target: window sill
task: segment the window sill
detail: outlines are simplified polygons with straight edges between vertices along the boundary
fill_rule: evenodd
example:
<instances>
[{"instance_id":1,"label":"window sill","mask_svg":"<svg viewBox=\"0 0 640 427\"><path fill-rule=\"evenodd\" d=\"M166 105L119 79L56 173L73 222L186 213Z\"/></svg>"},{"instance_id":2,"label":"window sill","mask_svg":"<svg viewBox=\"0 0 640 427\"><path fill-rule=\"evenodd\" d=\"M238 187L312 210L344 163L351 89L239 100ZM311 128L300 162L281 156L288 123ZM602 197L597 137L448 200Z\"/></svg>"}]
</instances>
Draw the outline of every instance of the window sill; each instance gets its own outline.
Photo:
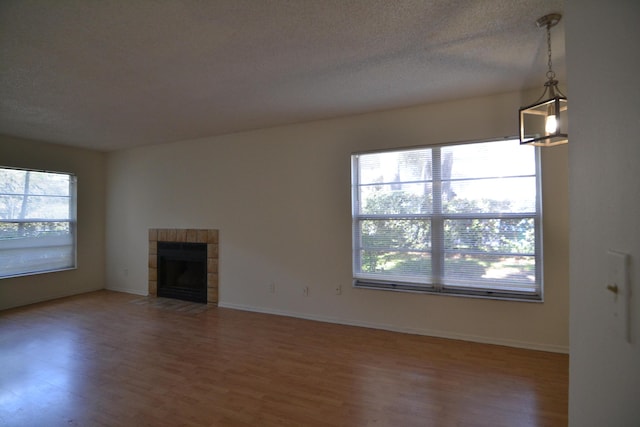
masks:
<instances>
[{"instance_id":1,"label":"window sill","mask_svg":"<svg viewBox=\"0 0 640 427\"><path fill-rule=\"evenodd\" d=\"M419 294L423 294L481 299L536 303L543 303L545 299L540 295L536 294L514 293L484 290L462 290L443 288L439 288L427 285L416 285L387 282L382 283L362 282L357 279L353 279L353 288L360 289L399 292Z\"/></svg>"}]
</instances>

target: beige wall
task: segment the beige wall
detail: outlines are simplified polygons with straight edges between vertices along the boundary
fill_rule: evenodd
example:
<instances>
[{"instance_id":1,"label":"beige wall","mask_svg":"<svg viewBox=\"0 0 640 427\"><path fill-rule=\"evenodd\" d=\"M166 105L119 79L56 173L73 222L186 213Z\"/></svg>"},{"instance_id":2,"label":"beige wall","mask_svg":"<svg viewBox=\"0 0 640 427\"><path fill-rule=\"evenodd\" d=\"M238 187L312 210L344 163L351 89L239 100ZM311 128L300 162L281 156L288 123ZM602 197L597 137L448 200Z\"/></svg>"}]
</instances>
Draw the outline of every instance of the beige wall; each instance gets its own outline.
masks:
<instances>
[{"instance_id":1,"label":"beige wall","mask_svg":"<svg viewBox=\"0 0 640 427\"><path fill-rule=\"evenodd\" d=\"M104 288L104 248L105 242L104 229L105 207L105 154L95 151L78 149L0 135L0 166L7 166L76 173L78 180L77 194L78 198L78 268L74 270L34 275L0 280L0 310L3 309L55 298Z\"/></svg>"},{"instance_id":2,"label":"beige wall","mask_svg":"<svg viewBox=\"0 0 640 427\"><path fill-rule=\"evenodd\" d=\"M571 257L570 400L569 411L570 425L575 427L640 426L640 119L640 50L637 45L640 40L640 3L634 0L618 0L607 2L592 0L570 0L566 6L566 27L567 67L570 78L570 157ZM629 323L631 342L625 341L624 316L616 316L619 301L624 301L624 295L615 296L605 288L609 282L606 253L610 249L630 254L629 276L632 288Z\"/></svg>"},{"instance_id":3,"label":"beige wall","mask_svg":"<svg viewBox=\"0 0 640 427\"><path fill-rule=\"evenodd\" d=\"M220 230L220 306L224 306L418 333L558 351L568 350L568 262L567 147L554 147L543 154L545 222L545 303L539 304L354 289L351 284L350 153L361 150L500 137L517 134L517 107L532 100L516 94L502 95L256 131L114 152L108 155L107 227L107 288L146 295L147 291L147 229L152 228L211 228ZM269 293L269 283L276 283L276 293ZM302 296L304 286L310 286L310 296ZM335 295L335 286L342 285L342 295Z\"/></svg>"}]
</instances>

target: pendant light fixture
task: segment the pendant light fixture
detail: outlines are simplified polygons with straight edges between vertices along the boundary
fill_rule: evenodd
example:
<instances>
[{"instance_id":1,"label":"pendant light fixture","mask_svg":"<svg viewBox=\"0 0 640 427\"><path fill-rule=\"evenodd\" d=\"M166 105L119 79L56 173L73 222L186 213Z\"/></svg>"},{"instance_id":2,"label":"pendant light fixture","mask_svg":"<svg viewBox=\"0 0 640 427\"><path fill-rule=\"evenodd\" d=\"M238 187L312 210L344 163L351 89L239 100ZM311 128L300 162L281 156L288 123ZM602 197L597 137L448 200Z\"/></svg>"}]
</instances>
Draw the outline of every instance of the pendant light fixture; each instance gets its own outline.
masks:
<instances>
[{"instance_id":1,"label":"pendant light fixture","mask_svg":"<svg viewBox=\"0 0 640 427\"><path fill-rule=\"evenodd\" d=\"M567 97L560 91L552 66L551 42L550 29L560 21L562 14L550 14L540 18L535 22L539 28L546 28L548 53L548 68L544 91L536 103L519 109L520 143L522 144L545 147L568 143Z\"/></svg>"}]
</instances>

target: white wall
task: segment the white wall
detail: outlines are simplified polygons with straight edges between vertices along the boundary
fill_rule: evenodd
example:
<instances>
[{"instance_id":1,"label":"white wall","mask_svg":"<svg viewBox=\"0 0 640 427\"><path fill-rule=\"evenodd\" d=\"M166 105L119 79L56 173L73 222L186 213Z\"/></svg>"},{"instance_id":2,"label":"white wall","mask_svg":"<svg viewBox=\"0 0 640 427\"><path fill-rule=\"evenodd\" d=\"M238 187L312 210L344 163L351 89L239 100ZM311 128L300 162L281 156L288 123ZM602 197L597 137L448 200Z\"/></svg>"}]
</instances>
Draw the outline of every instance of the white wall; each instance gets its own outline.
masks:
<instances>
[{"instance_id":1,"label":"white wall","mask_svg":"<svg viewBox=\"0 0 640 427\"><path fill-rule=\"evenodd\" d=\"M546 302L537 304L356 289L351 288L350 156L353 151L409 145L500 137L517 134L517 107L532 101L514 93L496 96L290 126L114 152L108 155L107 230L107 288L142 294L147 294L147 229L152 228L220 228L220 306L224 306L435 335L557 351L568 350L568 244L567 147L556 147L544 153L545 255ZM269 282L276 282L276 294L269 293ZM303 297L303 286L310 286L310 297ZM342 295L335 295L335 286L342 285Z\"/></svg>"},{"instance_id":2,"label":"white wall","mask_svg":"<svg viewBox=\"0 0 640 427\"><path fill-rule=\"evenodd\" d=\"M640 120L640 25L640 3L634 0L600 1L570 0L566 6L566 38L570 96L570 167L571 249L570 406L570 426L640 426ZM630 275L634 292L631 311L632 343L628 344L615 326L614 309L614 295L607 291L607 265L605 255L609 248L629 253L632 257Z\"/></svg>"},{"instance_id":3,"label":"white wall","mask_svg":"<svg viewBox=\"0 0 640 427\"><path fill-rule=\"evenodd\" d=\"M104 278L105 238L104 234L105 200L106 157L104 153L74 148L0 135L0 166L7 166L76 173L78 180L77 194L78 198L77 212L78 218L77 242L78 246L78 268L74 270L42 274L13 278L0 279L0 310L46 300L104 288Z\"/></svg>"}]
</instances>

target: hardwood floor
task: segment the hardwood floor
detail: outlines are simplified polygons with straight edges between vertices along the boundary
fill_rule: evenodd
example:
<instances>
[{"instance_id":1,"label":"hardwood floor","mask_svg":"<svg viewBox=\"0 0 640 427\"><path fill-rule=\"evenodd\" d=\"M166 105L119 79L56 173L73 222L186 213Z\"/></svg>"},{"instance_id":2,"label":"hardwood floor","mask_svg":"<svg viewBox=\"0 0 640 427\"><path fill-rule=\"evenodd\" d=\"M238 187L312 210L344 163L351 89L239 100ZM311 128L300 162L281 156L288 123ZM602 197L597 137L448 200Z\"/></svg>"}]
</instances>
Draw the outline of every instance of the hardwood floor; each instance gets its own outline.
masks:
<instances>
[{"instance_id":1,"label":"hardwood floor","mask_svg":"<svg viewBox=\"0 0 640 427\"><path fill-rule=\"evenodd\" d=\"M218 308L172 300L142 297L107 291L96 292L0 312L0 426L440 426L565 426L567 422L568 384L568 355L557 354L434 338Z\"/></svg>"}]
</instances>

